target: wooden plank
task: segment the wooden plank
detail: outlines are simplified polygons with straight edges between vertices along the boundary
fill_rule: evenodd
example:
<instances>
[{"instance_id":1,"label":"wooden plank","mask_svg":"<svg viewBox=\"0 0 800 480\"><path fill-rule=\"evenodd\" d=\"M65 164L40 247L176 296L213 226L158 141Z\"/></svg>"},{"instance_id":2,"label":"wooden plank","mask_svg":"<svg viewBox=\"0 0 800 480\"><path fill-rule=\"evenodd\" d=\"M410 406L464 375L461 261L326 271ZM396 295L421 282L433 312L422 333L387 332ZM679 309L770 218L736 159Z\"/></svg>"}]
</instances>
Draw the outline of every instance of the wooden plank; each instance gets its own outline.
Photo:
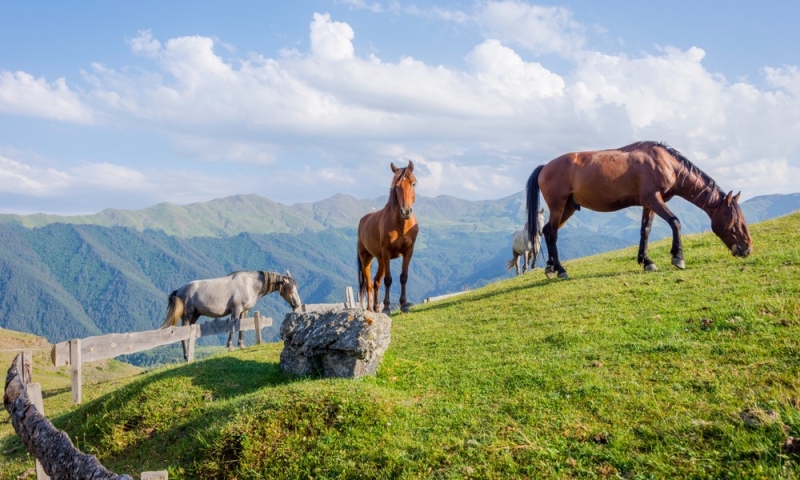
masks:
<instances>
[{"instance_id":1,"label":"wooden plank","mask_svg":"<svg viewBox=\"0 0 800 480\"><path fill-rule=\"evenodd\" d=\"M70 348L70 366L72 381L72 404L82 404L82 362L81 339L74 339L69 342Z\"/></svg>"},{"instance_id":2,"label":"wooden plank","mask_svg":"<svg viewBox=\"0 0 800 480\"><path fill-rule=\"evenodd\" d=\"M187 359L186 357L187 364L193 362L195 357L195 347L197 335L197 324L193 324L195 325L190 325L191 332L188 340L187 351Z\"/></svg>"},{"instance_id":3,"label":"wooden plank","mask_svg":"<svg viewBox=\"0 0 800 480\"><path fill-rule=\"evenodd\" d=\"M258 345L262 344L261 325L261 319L259 311L255 311L253 316L254 320L254 325L256 337L256 344Z\"/></svg>"},{"instance_id":4,"label":"wooden plank","mask_svg":"<svg viewBox=\"0 0 800 480\"><path fill-rule=\"evenodd\" d=\"M44 416L45 414L43 405L43 401L41 384L37 383L28 383L25 385L29 399L36 408L39 413ZM45 480L50 478L46 473L41 463L38 459L35 459L35 468L37 480Z\"/></svg>"},{"instance_id":5,"label":"wooden plank","mask_svg":"<svg viewBox=\"0 0 800 480\"><path fill-rule=\"evenodd\" d=\"M191 326L183 326L139 332L110 334L82 339L82 353L84 361L93 361L111 358L121 355L134 353L189 339L192 334ZM218 319L197 324L199 328L195 338L221 334L232 330L236 321ZM70 366L70 342L62 342L53 346L51 353L51 358L54 366ZM241 331L255 330L255 323L254 318L250 317L241 320ZM261 328L272 325L272 319L268 317L260 317Z\"/></svg>"},{"instance_id":6,"label":"wooden plank","mask_svg":"<svg viewBox=\"0 0 800 480\"><path fill-rule=\"evenodd\" d=\"M28 384L32 382L32 353L29 349L22 352L22 365L20 371L22 380L24 384Z\"/></svg>"},{"instance_id":7,"label":"wooden plank","mask_svg":"<svg viewBox=\"0 0 800 480\"><path fill-rule=\"evenodd\" d=\"M157 471L141 472L141 477L140 475L141 480L168 480L168 471L165 470L161 471Z\"/></svg>"},{"instance_id":8,"label":"wooden plank","mask_svg":"<svg viewBox=\"0 0 800 480\"><path fill-rule=\"evenodd\" d=\"M141 480L168 480L168 471L165 470L161 471L157 471L141 472Z\"/></svg>"},{"instance_id":9,"label":"wooden plank","mask_svg":"<svg viewBox=\"0 0 800 480\"><path fill-rule=\"evenodd\" d=\"M345 308L355 308L356 306L352 286L347 286L345 289Z\"/></svg>"}]
</instances>

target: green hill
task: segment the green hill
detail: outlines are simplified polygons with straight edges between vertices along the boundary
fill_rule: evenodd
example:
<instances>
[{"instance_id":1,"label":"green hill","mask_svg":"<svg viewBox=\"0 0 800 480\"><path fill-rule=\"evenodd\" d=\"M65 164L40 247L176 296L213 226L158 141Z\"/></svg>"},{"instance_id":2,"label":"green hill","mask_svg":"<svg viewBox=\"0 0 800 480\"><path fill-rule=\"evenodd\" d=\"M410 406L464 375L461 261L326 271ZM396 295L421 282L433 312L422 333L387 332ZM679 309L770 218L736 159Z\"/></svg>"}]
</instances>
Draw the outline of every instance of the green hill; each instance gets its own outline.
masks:
<instances>
[{"instance_id":1,"label":"green hill","mask_svg":"<svg viewBox=\"0 0 800 480\"><path fill-rule=\"evenodd\" d=\"M76 409L49 407L68 392L45 393L45 406L58 427L67 430L76 445L119 473L168 468L172 478L798 478L800 457L781 449L787 435L800 436L800 213L751 226L755 253L746 259L732 258L716 237L706 234L685 237L686 270L668 269L669 245L661 240L650 251L662 270L646 274L635 264L633 248L565 262L572 279L547 281L540 271L496 283L444 301L413 307L412 313L393 317L392 343L376 377L359 381L288 378L278 371L280 345L273 344L215 356L192 364L158 369L116 388L83 389L88 403ZM0 437L2 478L14 478L33 465L14 436Z\"/></svg>"}]
</instances>

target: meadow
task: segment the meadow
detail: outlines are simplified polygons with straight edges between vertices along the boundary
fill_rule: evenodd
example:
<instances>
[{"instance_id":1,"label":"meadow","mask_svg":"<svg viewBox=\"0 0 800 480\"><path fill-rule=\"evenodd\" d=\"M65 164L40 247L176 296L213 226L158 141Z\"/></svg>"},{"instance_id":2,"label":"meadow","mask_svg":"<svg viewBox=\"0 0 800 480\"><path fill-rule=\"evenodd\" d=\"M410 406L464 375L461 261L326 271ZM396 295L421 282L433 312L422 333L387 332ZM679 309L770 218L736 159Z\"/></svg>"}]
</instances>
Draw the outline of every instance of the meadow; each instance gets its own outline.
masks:
<instances>
[{"instance_id":1,"label":"meadow","mask_svg":"<svg viewBox=\"0 0 800 480\"><path fill-rule=\"evenodd\" d=\"M163 367L145 373L129 372L84 387L84 405L69 406L69 390L52 383L45 386L45 409L57 427L66 430L76 445L119 474L168 469L172 479L355 478L800 478L800 457L781 448L787 436L800 436L800 212L751 226L755 253L744 259L734 258L712 233L684 237L687 270L672 269L666 240L651 244L651 257L662 270L645 273L635 262L635 247L565 262L570 280L546 280L541 269L393 316L392 342L376 377L354 381L288 377L279 372L280 343L212 355L192 364ZM0 478L15 478L33 465L4 415L0 430Z\"/></svg>"}]
</instances>

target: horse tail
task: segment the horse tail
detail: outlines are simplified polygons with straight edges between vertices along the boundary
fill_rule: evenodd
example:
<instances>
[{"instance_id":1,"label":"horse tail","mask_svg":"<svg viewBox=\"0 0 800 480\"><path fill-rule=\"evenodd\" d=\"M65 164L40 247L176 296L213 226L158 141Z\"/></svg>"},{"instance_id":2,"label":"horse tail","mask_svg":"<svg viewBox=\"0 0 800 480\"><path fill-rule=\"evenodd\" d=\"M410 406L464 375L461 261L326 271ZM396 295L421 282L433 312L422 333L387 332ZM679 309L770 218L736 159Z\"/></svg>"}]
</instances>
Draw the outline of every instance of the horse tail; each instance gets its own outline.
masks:
<instances>
[{"instance_id":1,"label":"horse tail","mask_svg":"<svg viewBox=\"0 0 800 480\"><path fill-rule=\"evenodd\" d=\"M539 230L540 232L543 225L539 225L539 196L540 190L538 180L540 173L544 166L541 165L535 168L528 180L527 185L527 215L528 219L527 223L528 229L527 233L532 245L535 244ZM534 249L533 254L533 263L534 266L539 252Z\"/></svg>"},{"instance_id":2,"label":"horse tail","mask_svg":"<svg viewBox=\"0 0 800 480\"><path fill-rule=\"evenodd\" d=\"M359 295L362 300L366 298L367 288L367 280L364 274L361 256L357 254L358 281L359 283Z\"/></svg>"},{"instance_id":3,"label":"horse tail","mask_svg":"<svg viewBox=\"0 0 800 480\"><path fill-rule=\"evenodd\" d=\"M171 293L168 300L168 305L165 319L160 328L165 328L171 326L176 326L184 311L184 302L177 294L177 290Z\"/></svg>"},{"instance_id":4,"label":"horse tail","mask_svg":"<svg viewBox=\"0 0 800 480\"><path fill-rule=\"evenodd\" d=\"M515 256L515 258L512 258L512 260L508 261L507 271L515 267L518 263L517 264L518 260ZM515 251L514 253L512 248L512 253L515 254Z\"/></svg>"}]
</instances>

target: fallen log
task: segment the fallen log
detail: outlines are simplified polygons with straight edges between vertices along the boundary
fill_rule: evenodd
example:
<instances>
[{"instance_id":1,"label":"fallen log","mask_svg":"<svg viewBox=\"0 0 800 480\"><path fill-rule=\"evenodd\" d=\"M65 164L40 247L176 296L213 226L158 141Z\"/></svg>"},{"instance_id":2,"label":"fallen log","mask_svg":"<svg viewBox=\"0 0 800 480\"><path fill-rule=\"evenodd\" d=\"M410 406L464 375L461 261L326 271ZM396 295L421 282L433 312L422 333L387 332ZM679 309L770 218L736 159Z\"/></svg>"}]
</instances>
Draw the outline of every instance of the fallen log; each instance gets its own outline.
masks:
<instances>
[{"instance_id":1,"label":"fallen log","mask_svg":"<svg viewBox=\"0 0 800 480\"><path fill-rule=\"evenodd\" d=\"M21 379L18 365L22 363L21 353L14 361L8 371L5 384L4 405L10 416L13 427L29 453L39 460L46 474L55 480L76 480L81 479L104 480L133 480L129 475L118 475L110 471L100 464L94 456L85 454L75 447L66 433L55 428L48 418L39 412L30 400L25 386Z\"/></svg>"}]
</instances>

